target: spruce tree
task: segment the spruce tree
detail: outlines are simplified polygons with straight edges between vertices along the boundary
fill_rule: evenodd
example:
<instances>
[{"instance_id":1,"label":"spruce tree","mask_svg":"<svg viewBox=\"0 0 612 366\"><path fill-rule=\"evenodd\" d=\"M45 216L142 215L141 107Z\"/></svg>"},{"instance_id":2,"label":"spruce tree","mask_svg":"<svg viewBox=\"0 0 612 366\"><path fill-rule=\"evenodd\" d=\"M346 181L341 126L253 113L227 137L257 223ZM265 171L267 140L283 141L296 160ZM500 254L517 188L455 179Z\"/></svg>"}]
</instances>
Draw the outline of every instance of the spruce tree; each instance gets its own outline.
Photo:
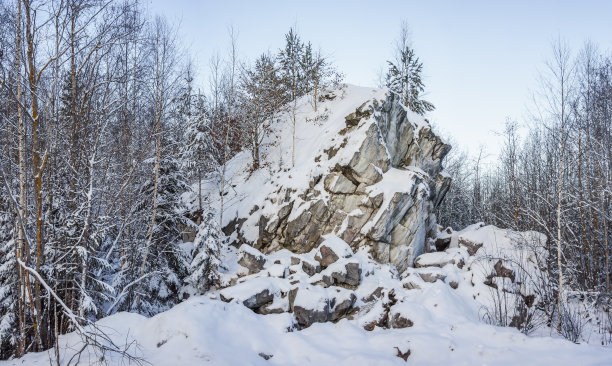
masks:
<instances>
[{"instance_id":1,"label":"spruce tree","mask_svg":"<svg viewBox=\"0 0 612 366\"><path fill-rule=\"evenodd\" d=\"M14 355L18 334L17 329L18 311L17 307L18 297L18 269L15 254L15 243L10 215L6 212L0 212L0 258L2 258L0 265L0 359L6 359Z\"/></svg>"},{"instance_id":2,"label":"spruce tree","mask_svg":"<svg viewBox=\"0 0 612 366\"><path fill-rule=\"evenodd\" d=\"M183 144L180 151L181 167L186 171L192 171L191 176L197 180L198 186L198 216L202 215L203 211L202 180L205 173L213 170L216 166L216 162L214 156L215 149L214 142L211 138L211 125L210 121L207 117L204 108L204 102L201 96L198 96L194 111L188 114L185 130L183 137Z\"/></svg>"},{"instance_id":3,"label":"spruce tree","mask_svg":"<svg viewBox=\"0 0 612 366\"><path fill-rule=\"evenodd\" d=\"M187 255L180 246L181 242L181 229L190 223L185 216L186 209L181 197L189 188L183 179L178 160L171 156L164 156L160 162L158 182L157 203L152 239L148 244L146 238L142 238L143 244L149 246L148 257L144 259L145 267L144 271L146 278L139 280L137 300L131 304L130 309L146 315L152 315L168 309L178 301L178 294L184 279L188 275L189 263ZM151 215L150 204L155 185L152 180L147 180L141 187L139 195L142 199L138 215L146 219ZM139 255L147 253L146 248ZM132 278L132 282L139 279Z\"/></svg>"},{"instance_id":4,"label":"spruce tree","mask_svg":"<svg viewBox=\"0 0 612 366\"><path fill-rule=\"evenodd\" d=\"M295 147L297 99L305 93L306 89L304 85L305 75L303 68L305 46L295 31L291 28L289 32L285 35L286 41L285 48L279 53L278 57L281 67L281 71L283 79L284 87L288 95L288 100L291 100L292 122L292 168L295 164Z\"/></svg>"},{"instance_id":5,"label":"spruce tree","mask_svg":"<svg viewBox=\"0 0 612 366\"><path fill-rule=\"evenodd\" d=\"M102 270L108 268L108 264L101 254L100 248L104 235L104 217L94 220L85 213L85 208L81 205L74 211L67 211L63 205L56 205L52 211L53 221L49 222L49 230L53 233L52 238L45 249L45 255L48 263L42 268L48 283L56 286L59 293L67 297L76 295L76 313L80 316L90 320L94 320L105 315L104 306L111 298L114 288L97 277Z\"/></svg>"},{"instance_id":6,"label":"spruce tree","mask_svg":"<svg viewBox=\"0 0 612 366\"><path fill-rule=\"evenodd\" d=\"M399 63L397 65L387 60L389 67L386 77L386 84L390 91L399 96L402 104L414 112L422 115L429 111L433 111L435 107L430 102L421 99L421 94L424 90L424 86L421 75L423 65L410 47L406 46L401 52Z\"/></svg>"},{"instance_id":7,"label":"spruce tree","mask_svg":"<svg viewBox=\"0 0 612 366\"><path fill-rule=\"evenodd\" d=\"M220 252L220 248L218 244L217 228L216 221L212 213L208 212L199 226L197 234L194 241L193 258L190 267L190 275L187 280L198 292L203 293L207 291L213 286L217 285L219 280Z\"/></svg>"}]
</instances>

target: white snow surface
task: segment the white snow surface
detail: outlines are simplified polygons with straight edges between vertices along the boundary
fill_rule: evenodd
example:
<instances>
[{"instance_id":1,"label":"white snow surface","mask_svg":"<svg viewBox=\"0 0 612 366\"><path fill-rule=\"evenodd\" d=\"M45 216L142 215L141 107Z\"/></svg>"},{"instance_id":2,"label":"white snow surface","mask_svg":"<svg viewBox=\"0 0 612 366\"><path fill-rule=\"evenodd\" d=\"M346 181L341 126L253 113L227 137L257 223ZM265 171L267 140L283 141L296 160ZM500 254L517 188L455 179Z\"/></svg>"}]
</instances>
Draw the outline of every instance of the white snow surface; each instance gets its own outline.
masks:
<instances>
[{"instance_id":1,"label":"white snow surface","mask_svg":"<svg viewBox=\"0 0 612 366\"><path fill-rule=\"evenodd\" d=\"M165 312L149 318L129 313L119 313L98 321L95 326L107 333L116 345L129 344L128 351L152 365L468 365L612 365L612 352L610 348L585 343L575 344L560 338L555 331L544 327L537 336L526 336L515 329L492 326L481 322L482 307L489 303L490 288L481 283L486 272L480 273L481 263L487 260L490 252L517 251L512 239L520 234L490 226L475 225L460 232L453 233L453 240L460 236L484 243L484 247L468 259L463 269L452 265L428 270L445 274L446 279L430 283L418 280L418 273L425 269L409 269L402 276L405 280L416 280L421 289L406 290L394 267L374 262L364 249L340 260L324 271L329 271L350 261L359 263L362 270L361 283L354 291L360 310L350 319L343 319L336 323L316 323L304 330L296 330L292 313L258 315L235 300L227 303L218 300L218 291L191 298ZM242 299L265 287L277 295L296 285L308 291L298 290L296 304L318 309L331 296L342 299L354 292L336 287L323 288L315 284L318 275L310 277L297 269L302 265L291 264L292 258L312 262L315 250L305 254L296 254L283 250L268 255L265 269L257 274L235 277L241 272L236 265L228 267L226 276L237 278L240 283L222 290ZM401 329L385 329L377 327L371 332L363 327L377 318L383 311L384 300L365 301L379 287L394 291L398 302L391 307L391 314L399 313L411 320L415 325ZM88 346L80 357L80 365L127 365L127 360L114 353L106 353L102 362L98 353ZM83 347L77 333L60 336L61 365L66 365L72 356ZM20 359L0 362L0 366L15 365L48 365L53 356L52 351L31 353ZM407 362L398 357L396 347L403 352L412 351ZM287 308L284 299L274 299L273 308ZM519 235L537 240L544 239L539 233L525 233ZM293 268L292 275L281 274L277 267ZM234 250L225 253L227 259L236 258ZM455 290L449 285L450 280L459 284ZM454 247L450 252L460 252L466 249ZM261 355L272 356L266 361Z\"/></svg>"}]
</instances>

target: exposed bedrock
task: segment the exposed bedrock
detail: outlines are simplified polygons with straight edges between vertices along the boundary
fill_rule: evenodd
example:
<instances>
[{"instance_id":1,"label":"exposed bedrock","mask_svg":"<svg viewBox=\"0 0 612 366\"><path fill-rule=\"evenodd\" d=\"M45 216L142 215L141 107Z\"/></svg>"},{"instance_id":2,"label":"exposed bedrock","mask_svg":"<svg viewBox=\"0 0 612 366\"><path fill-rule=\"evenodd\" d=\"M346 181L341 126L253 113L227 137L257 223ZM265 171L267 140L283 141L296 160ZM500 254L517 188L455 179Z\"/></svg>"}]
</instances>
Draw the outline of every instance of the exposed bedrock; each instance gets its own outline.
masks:
<instances>
[{"instance_id":1,"label":"exposed bedrock","mask_svg":"<svg viewBox=\"0 0 612 366\"><path fill-rule=\"evenodd\" d=\"M346 126L338 133L351 143L323 150L322 155L312 159L332 159L340 149L355 149L351 157L332 165L326 173L313 178L309 188L302 192L293 192L289 189L282 189L268 200L279 206L275 214L267 216L259 213L257 242L248 243L265 253L285 248L297 253L305 253L320 245L324 235L333 233L349 244L353 250L367 245L373 257L380 262L390 261L401 270L412 265L415 258L422 253L426 239L435 236L436 220L433 212L442 200L450 184L450 178L443 173L441 161L451 148L431 131L431 127L422 117L406 111L392 94L385 101L368 100L346 117ZM238 232L235 237L240 238L240 217L234 223Z\"/></svg>"}]
</instances>

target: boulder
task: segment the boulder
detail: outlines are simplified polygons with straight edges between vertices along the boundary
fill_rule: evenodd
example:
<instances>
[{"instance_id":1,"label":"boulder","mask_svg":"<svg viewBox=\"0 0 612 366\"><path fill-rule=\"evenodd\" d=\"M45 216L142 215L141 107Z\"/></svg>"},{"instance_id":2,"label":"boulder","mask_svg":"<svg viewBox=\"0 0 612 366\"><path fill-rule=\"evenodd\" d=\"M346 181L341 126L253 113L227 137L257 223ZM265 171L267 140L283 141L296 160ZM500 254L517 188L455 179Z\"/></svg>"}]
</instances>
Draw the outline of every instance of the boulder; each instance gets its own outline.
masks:
<instances>
[{"instance_id":1,"label":"boulder","mask_svg":"<svg viewBox=\"0 0 612 366\"><path fill-rule=\"evenodd\" d=\"M354 292L342 288L332 287L326 289L318 286L304 286L297 289L293 302L292 308L297 324L302 328L308 327L314 323L320 322L335 321L340 319L352 310L357 298Z\"/></svg>"},{"instance_id":2,"label":"boulder","mask_svg":"<svg viewBox=\"0 0 612 366\"><path fill-rule=\"evenodd\" d=\"M244 244L240 247L238 263L249 270L249 273L255 273L260 271L263 269L266 262L266 258L265 255L256 249L246 244Z\"/></svg>"},{"instance_id":3,"label":"boulder","mask_svg":"<svg viewBox=\"0 0 612 366\"><path fill-rule=\"evenodd\" d=\"M240 299L240 295L236 296L230 292L226 291L221 291L220 295L220 299L225 302L230 302L235 299L242 302L243 305L253 310L257 309L270 302L274 300L274 294L271 293L269 289L265 288L267 289L263 289L252 291L252 294L247 295L245 299Z\"/></svg>"},{"instance_id":4,"label":"boulder","mask_svg":"<svg viewBox=\"0 0 612 366\"><path fill-rule=\"evenodd\" d=\"M382 297L382 295L384 288L379 286L372 292L367 296L362 299L364 303L365 302L371 302L378 299Z\"/></svg>"},{"instance_id":5,"label":"boulder","mask_svg":"<svg viewBox=\"0 0 612 366\"><path fill-rule=\"evenodd\" d=\"M402 280L402 286L406 289L410 290L415 289L420 289L424 286L424 281L421 277L421 276L415 273L412 273L406 277Z\"/></svg>"},{"instance_id":6,"label":"boulder","mask_svg":"<svg viewBox=\"0 0 612 366\"><path fill-rule=\"evenodd\" d=\"M238 302L251 309L256 310L265 305L273 301L273 300L289 290L286 280L278 278L261 276L263 277L243 277L241 282L229 287L222 289L219 293L221 300L225 302Z\"/></svg>"},{"instance_id":7,"label":"boulder","mask_svg":"<svg viewBox=\"0 0 612 366\"><path fill-rule=\"evenodd\" d=\"M349 285L353 286L357 286L360 284L362 271L360 267L359 263L353 262L352 263L348 263L345 265L346 271L346 276L343 282Z\"/></svg>"},{"instance_id":8,"label":"boulder","mask_svg":"<svg viewBox=\"0 0 612 366\"><path fill-rule=\"evenodd\" d=\"M322 268L325 268L335 262L340 258L348 258L353 254L351 249L348 244L341 239L335 236L330 236L319 246L315 255L315 260L319 262Z\"/></svg>"},{"instance_id":9,"label":"boulder","mask_svg":"<svg viewBox=\"0 0 612 366\"><path fill-rule=\"evenodd\" d=\"M345 264L344 268L332 272L330 276L324 276L323 282L330 285L335 284L342 284L355 287L359 285L361 280L361 269L359 263L355 262L350 262ZM326 280L325 277L331 277L332 281Z\"/></svg>"},{"instance_id":10,"label":"boulder","mask_svg":"<svg viewBox=\"0 0 612 366\"><path fill-rule=\"evenodd\" d=\"M332 310L328 320L332 321L336 321L340 319L350 311L353 307L356 301L356 295L352 292L349 297L337 303L336 304L336 299L332 300Z\"/></svg>"},{"instance_id":11,"label":"boulder","mask_svg":"<svg viewBox=\"0 0 612 366\"><path fill-rule=\"evenodd\" d=\"M289 311L288 300L285 296L284 298L276 296L272 301L265 304L257 309L256 312L263 315L274 314L279 314Z\"/></svg>"},{"instance_id":12,"label":"boulder","mask_svg":"<svg viewBox=\"0 0 612 366\"><path fill-rule=\"evenodd\" d=\"M393 313L390 317L390 319L389 324L391 328L402 328L411 327L414 325L413 322L404 315L400 313Z\"/></svg>"},{"instance_id":13,"label":"boulder","mask_svg":"<svg viewBox=\"0 0 612 366\"><path fill-rule=\"evenodd\" d=\"M458 237L458 245L461 247L465 247L469 254L471 256L475 255L478 250L483 246L483 243L477 243L470 240L462 237Z\"/></svg>"},{"instance_id":14,"label":"boulder","mask_svg":"<svg viewBox=\"0 0 612 366\"><path fill-rule=\"evenodd\" d=\"M439 252L427 253L423 254L416 258L414 264L415 268L432 267L439 267L441 268L449 264L457 265L461 269L465 263L464 256L457 248L450 248L443 252Z\"/></svg>"},{"instance_id":15,"label":"boulder","mask_svg":"<svg viewBox=\"0 0 612 366\"><path fill-rule=\"evenodd\" d=\"M308 327L314 323L322 323L328 321L329 311L329 304L327 304L321 309L312 309L303 307L299 305L294 305L294 310L293 310L296 321L300 327L304 328Z\"/></svg>"},{"instance_id":16,"label":"boulder","mask_svg":"<svg viewBox=\"0 0 612 366\"><path fill-rule=\"evenodd\" d=\"M426 269L419 271L418 274L424 282L433 283L437 281L438 280L442 280L442 281L446 278L446 274L441 270L438 268L426 268Z\"/></svg>"},{"instance_id":17,"label":"boulder","mask_svg":"<svg viewBox=\"0 0 612 366\"><path fill-rule=\"evenodd\" d=\"M321 267L318 263L314 264L308 261L303 261L302 264L302 269L307 275L312 276L321 271Z\"/></svg>"},{"instance_id":18,"label":"boulder","mask_svg":"<svg viewBox=\"0 0 612 366\"><path fill-rule=\"evenodd\" d=\"M255 294L243 301L243 305L251 309L257 309L270 302L274 300L274 295L270 293L269 289L265 289Z\"/></svg>"},{"instance_id":19,"label":"boulder","mask_svg":"<svg viewBox=\"0 0 612 366\"><path fill-rule=\"evenodd\" d=\"M319 249L319 251L315 257L315 261L316 259L320 264L324 268L332 264L338 260L339 258L338 256L332 249L325 245L322 245Z\"/></svg>"}]
</instances>

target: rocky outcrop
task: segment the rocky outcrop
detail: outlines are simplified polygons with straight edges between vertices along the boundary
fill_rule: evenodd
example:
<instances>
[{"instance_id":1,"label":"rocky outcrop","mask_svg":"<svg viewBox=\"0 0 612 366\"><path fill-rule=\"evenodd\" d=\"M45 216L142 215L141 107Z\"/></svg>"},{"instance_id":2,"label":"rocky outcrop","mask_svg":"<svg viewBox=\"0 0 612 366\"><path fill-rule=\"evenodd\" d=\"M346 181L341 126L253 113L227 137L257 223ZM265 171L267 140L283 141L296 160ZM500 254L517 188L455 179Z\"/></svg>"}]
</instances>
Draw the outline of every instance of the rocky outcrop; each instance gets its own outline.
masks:
<instances>
[{"instance_id":1,"label":"rocky outcrop","mask_svg":"<svg viewBox=\"0 0 612 366\"><path fill-rule=\"evenodd\" d=\"M247 243L266 253L285 248L296 253L306 253L320 245L325 234L334 234L350 245L353 250L366 246L374 258L380 262L392 262L401 271L413 264L413 260L424 251L426 237L433 237L437 232L434 210L440 203L449 187L450 178L442 172L441 161L450 149L431 129L428 123L422 117L406 111L392 94L384 101L370 100L363 103L353 112L346 116L344 128L339 131L335 144L313 158L313 165L328 159L329 171L313 177L308 188L300 192L281 187L267 202L279 206L274 210L265 210L276 214L259 213L257 242ZM334 253L322 248L319 264L323 269L337 259ZM304 270L314 274L318 269L306 262ZM235 238L241 238L241 228L237 226ZM241 222L239 218L231 222Z\"/></svg>"}]
</instances>

